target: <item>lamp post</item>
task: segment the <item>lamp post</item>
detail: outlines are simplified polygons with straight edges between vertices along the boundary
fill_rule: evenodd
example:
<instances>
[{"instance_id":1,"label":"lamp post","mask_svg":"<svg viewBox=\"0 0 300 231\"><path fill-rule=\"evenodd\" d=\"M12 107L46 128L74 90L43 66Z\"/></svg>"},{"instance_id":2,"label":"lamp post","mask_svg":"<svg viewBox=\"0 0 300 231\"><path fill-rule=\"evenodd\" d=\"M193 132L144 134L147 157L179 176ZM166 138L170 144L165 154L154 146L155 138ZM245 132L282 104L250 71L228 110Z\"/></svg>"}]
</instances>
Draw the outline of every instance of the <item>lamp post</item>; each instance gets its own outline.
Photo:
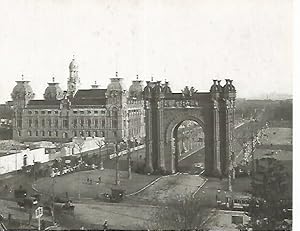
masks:
<instances>
[{"instance_id":1,"label":"lamp post","mask_svg":"<svg viewBox=\"0 0 300 231\"><path fill-rule=\"evenodd\" d=\"M122 140L118 142L117 140L115 144L114 148L115 146L116 160L116 173L115 184L118 185L120 184L119 167L119 163L120 153L124 147L125 145L126 147L126 143L122 138Z\"/></svg>"},{"instance_id":2,"label":"lamp post","mask_svg":"<svg viewBox=\"0 0 300 231\"><path fill-rule=\"evenodd\" d=\"M119 156L118 143L116 142L114 146L115 148L116 158L115 156L116 162L116 171L115 184L118 185L120 184L119 175Z\"/></svg>"},{"instance_id":3,"label":"lamp post","mask_svg":"<svg viewBox=\"0 0 300 231\"><path fill-rule=\"evenodd\" d=\"M131 159L132 149L133 149L135 145L134 141L132 141L129 139L128 138L128 142L127 146L128 150L127 156L128 166L128 179L132 179L132 172Z\"/></svg>"}]
</instances>

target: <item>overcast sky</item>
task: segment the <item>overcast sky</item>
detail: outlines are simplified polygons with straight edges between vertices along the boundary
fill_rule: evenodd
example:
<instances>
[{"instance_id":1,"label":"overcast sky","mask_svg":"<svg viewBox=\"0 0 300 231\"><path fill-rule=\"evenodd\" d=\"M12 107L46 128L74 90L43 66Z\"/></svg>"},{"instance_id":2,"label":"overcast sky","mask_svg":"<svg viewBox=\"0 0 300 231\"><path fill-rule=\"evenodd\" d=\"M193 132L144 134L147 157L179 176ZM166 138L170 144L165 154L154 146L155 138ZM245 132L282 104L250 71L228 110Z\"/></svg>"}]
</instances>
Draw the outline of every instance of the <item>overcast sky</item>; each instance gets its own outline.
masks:
<instances>
[{"instance_id":1,"label":"overcast sky","mask_svg":"<svg viewBox=\"0 0 300 231\"><path fill-rule=\"evenodd\" d=\"M143 80L150 80L152 74L155 80L169 80L173 91L179 91L186 85L193 86L200 91L208 91L213 79L233 78L239 97L252 97L272 92L292 94L292 2L288 0L124 0L97 1L73 0L0 0L0 68L1 74L0 103L10 99L10 94L17 80L24 74L26 80L30 80L37 99L42 98L43 93L53 75L65 90L68 76L68 66L74 54L80 66L79 72L82 83L81 88L88 88L96 80L104 89L109 82L109 78L114 76L116 71L124 78L127 88L138 73Z\"/></svg>"}]
</instances>

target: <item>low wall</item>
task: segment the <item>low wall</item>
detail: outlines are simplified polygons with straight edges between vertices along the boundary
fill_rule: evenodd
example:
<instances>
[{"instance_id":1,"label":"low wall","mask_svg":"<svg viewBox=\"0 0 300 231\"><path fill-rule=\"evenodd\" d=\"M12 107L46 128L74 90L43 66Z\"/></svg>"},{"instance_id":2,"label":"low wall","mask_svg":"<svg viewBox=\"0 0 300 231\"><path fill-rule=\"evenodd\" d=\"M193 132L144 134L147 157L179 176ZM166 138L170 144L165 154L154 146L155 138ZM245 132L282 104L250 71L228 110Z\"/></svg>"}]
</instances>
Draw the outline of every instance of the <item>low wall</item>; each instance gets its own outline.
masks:
<instances>
[{"instance_id":1,"label":"low wall","mask_svg":"<svg viewBox=\"0 0 300 231\"><path fill-rule=\"evenodd\" d=\"M49 155L45 153L45 148L37 148L39 149L28 150L30 149L24 150L19 151L21 152L7 154L7 155L0 156L0 175L3 174L22 169L23 165L24 167L25 156L27 156L26 161L26 166L33 165L35 161L36 162L39 162L44 163L49 161Z\"/></svg>"}]
</instances>

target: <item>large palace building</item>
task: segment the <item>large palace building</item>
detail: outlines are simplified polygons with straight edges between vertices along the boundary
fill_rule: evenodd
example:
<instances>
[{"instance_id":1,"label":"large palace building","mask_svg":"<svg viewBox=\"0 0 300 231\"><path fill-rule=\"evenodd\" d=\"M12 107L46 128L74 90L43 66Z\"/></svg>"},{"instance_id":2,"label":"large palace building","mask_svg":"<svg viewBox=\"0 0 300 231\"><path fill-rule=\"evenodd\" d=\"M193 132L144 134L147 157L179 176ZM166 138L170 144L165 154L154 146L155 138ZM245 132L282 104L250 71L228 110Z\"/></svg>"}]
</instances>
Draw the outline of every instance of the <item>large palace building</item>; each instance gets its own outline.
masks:
<instances>
[{"instance_id":1,"label":"large palace building","mask_svg":"<svg viewBox=\"0 0 300 231\"><path fill-rule=\"evenodd\" d=\"M128 138L140 139L144 138L145 134L144 114L142 94L143 90L143 82L136 77L128 91L124 86L122 78L118 77L118 72L105 89L100 89L96 83L89 89L78 89L80 81L78 71L78 65L74 58L69 65L69 70L68 87L67 91L63 91L55 80L49 83L45 91L43 100L34 100L34 94L29 82L23 79L18 81L11 94L14 111L13 126L13 139L21 141L38 141L42 140L55 141L68 141L74 137L104 137L108 141L114 141L117 139Z\"/></svg>"}]
</instances>

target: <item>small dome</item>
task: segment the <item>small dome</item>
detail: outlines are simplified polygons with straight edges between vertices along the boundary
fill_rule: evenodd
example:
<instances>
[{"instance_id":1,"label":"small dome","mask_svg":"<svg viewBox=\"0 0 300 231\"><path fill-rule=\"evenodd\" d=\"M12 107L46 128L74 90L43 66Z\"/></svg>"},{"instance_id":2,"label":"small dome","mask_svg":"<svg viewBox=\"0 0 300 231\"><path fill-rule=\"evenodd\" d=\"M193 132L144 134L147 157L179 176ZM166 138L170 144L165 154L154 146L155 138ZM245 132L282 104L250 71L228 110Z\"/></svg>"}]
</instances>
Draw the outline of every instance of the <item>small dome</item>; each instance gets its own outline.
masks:
<instances>
[{"instance_id":1,"label":"small dome","mask_svg":"<svg viewBox=\"0 0 300 231\"><path fill-rule=\"evenodd\" d=\"M44 98L46 100L59 100L63 98L63 92L59 85L59 83L58 83L52 82L54 83L48 83L48 87L45 89Z\"/></svg>"},{"instance_id":2,"label":"small dome","mask_svg":"<svg viewBox=\"0 0 300 231\"><path fill-rule=\"evenodd\" d=\"M210 92L221 92L222 90L222 88L220 84L221 81L219 80L213 80L214 83L213 84L210 89Z\"/></svg>"},{"instance_id":3,"label":"small dome","mask_svg":"<svg viewBox=\"0 0 300 231\"><path fill-rule=\"evenodd\" d=\"M32 89L30 85L29 84L30 81L26 81L22 80L23 81L16 81L17 85L13 88L13 90L11 94L12 99L14 100L25 99L29 99L29 100L34 98L34 94Z\"/></svg>"},{"instance_id":4,"label":"small dome","mask_svg":"<svg viewBox=\"0 0 300 231\"><path fill-rule=\"evenodd\" d=\"M129 89L129 96L132 97L138 98L142 98L143 88L142 80L137 80L139 79L132 81L132 84Z\"/></svg>"},{"instance_id":5,"label":"small dome","mask_svg":"<svg viewBox=\"0 0 300 231\"><path fill-rule=\"evenodd\" d=\"M75 59L73 58L70 64L69 65L69 69L71 70L78 69L79 66Z\"/></svg>"},{"instance_id":6,"label":"small dome","mask_svg":"<svg viewBox=\"0 0 300 231\"><path fill-rule=\"evenodd\" d=\"M226 80L226 83L223 88L225 92L235 92L236 91L234 86L232 84L233 80L228 79L224 79Z\"/></svg>"}]
</instances>

